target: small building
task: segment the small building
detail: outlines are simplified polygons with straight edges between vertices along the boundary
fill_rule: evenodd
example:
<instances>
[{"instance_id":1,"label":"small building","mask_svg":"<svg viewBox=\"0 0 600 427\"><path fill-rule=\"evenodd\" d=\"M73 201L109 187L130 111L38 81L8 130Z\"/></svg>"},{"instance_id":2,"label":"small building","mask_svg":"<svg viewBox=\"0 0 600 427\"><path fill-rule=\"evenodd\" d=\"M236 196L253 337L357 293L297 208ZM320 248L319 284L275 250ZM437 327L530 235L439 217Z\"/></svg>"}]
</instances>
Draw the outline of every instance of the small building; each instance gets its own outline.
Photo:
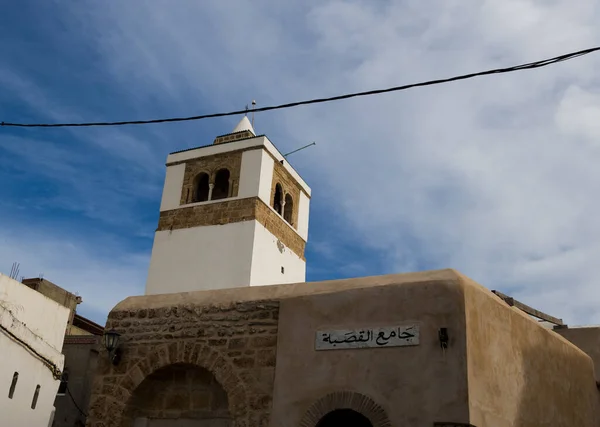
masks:
<instances>
[{"instance_id":1,"label":"small building","mask_svg":"<svg viewBox=\"0 0 600 427\"><path fill-rule=\"evenodd\" d=\"M71 427L84 426L86 421L86 414L91 392L91 387L96 367L99 346L104 329L103 327L77 313L77 306L82 303L82 297L70 292L50 281L42 277L23 279L22 283L29 288L60 304L69 310L69 315L62 350L64 357L64 367L62 372L60 385L57 392L54 404L55 410L52 427Z\"/></svg>"},{"instance_id":2,"label":"small building","mask_svg":"<svg viewBox=\"0 0 600 427\"><path fill-rule=\"evenodd\" d=\"M7 276L0 274L0 361L0 386L3 390L0 395L0 424L12 427L50 426L54 413L54 401L60 382L64 361L61 351L70 313L69 309L40 293Z\"/></svg>"},{"instance_id":3,"label":"small building","mask_svg":"<svg viewBox=\"0 0 600 427\"><path fill-rule=\"evenodd\" d=\"M452 270L434 271L333 281L129 297L111 311L107 326L121 333L121 361L112 365L105 349L99 356L99 366L89 410L88 426L183 427L192 425L251 427L321 427L347 425L362 427L418 426L533 427L597 427L599 420L599 393L595 381L593 360L584 351L477 283Z\"/></svg>"},{"instance_id":4,"label":"small building","mask_svg":"<svg viewBox=\"0 0 600 427\"><path fill-rule=\"evenodd\" d=\"M26 278L22 280L23 284L69 309L69 318L67 327L65 333L68 335L72 333L72 328L77 306L82 302L82 298L43 278L39 277L40 278Z\"/></svg>"},{"instance_id":5,"label":"small building","mask_svg":"<svg viewBox=\"0 0 600 427\"><path fill-rule=\"evenodd\" d=\"M304 248L308 237L310 189L266 136L257 136L248 119L244 117L232 133L217 137L212 145L169 154L159 220L153 247L145 296L129 297L112 309L107 322L109 348L101 350L88 413L87 426L150 427L340 427L444 426L449 427L597 427L600 407L592 357L554 331L532 319L524 308L452 270L445 270L305 284ZM559 333L595 352L594 337L579 338L563 329ZM542 318L562 324L547 315Z\"/></svg>"}]
</instances>

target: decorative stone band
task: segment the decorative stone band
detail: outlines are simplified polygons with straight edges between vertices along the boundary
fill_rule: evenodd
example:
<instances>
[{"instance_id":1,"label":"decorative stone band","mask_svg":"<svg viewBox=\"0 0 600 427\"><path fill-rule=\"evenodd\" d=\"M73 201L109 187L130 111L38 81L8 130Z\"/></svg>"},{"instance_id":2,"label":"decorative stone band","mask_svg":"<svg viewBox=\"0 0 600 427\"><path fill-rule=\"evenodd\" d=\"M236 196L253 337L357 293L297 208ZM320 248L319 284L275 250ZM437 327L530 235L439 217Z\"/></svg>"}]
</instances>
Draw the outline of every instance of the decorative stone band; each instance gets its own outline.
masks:
<instances>
[{"instance_id":1,"label":"decorative stone band","mask_svg":"<svg viewBox=\"0 0 600 427\"><path fill-rule=\"evenodd\" d=\"M219 144L227 142L235 141L248 138L252 138L256 136L251 132L247 130L237 132L216 137L213 143L214 144Z\"/></svg>"},{"instance_id":2,"label":"decorative stone band","mask_svg":"<svg viewBox=\"0 0 600 427\"><path fill-rule=\"evenodd\" d=\"M374 427L391 427L391 423L384 409L370 398L359 393L348 391L339 391L327 395L316 401L307 411L301 421L300 427L312 427L316 426L321 418L327 414L337 409L351 409L367 417Z\"/></svg>"},{"instance_id":3,"label":"decorative stone band","mask_svg":"<svg viewBox=\"0 0 600 427\"><path fill-rule=\"evenodd\" d=\"M225 200L219 202L179 208L160 213L157 231L183 229L201 226L220 225L252 220L256 220L283 243L287 247L303 260L305 260L304 254L306 242L276 213L258 197L252 197L243 199Z\"/></svg>"}]
</instances>

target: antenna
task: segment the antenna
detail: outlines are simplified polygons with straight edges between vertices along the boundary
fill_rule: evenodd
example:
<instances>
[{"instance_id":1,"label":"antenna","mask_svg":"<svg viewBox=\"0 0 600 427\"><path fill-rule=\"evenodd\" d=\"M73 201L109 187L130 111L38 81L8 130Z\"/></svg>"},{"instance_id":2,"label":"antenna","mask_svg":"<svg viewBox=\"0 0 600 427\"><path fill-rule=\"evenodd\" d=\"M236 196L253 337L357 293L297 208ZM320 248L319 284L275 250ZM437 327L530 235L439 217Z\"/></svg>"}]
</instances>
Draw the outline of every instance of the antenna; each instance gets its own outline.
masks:
<instances>
[{"instance_id":1,"label":"antenna","mask_svg":"<svg viewBox=\"0 0 600 427\"><path fill-rule=\"evenodd\" d=\"M252 100L252 118L251 122L253 129L254 127L254 109L256 105L256 101L254 100Z\"/></svg>"},{"instance_id":2,"label":"antenna","mask_svg":"<svg viewBox=\"0 0 600 427\"><path fill-rule=\"evenodd\" d=\"M20 263L16 262L13 262L11 269L11 271L9 276L12 280L13 278L15 281L18 276L20 268Z\"/></svg>"},{"instance_id":3,"label":"antenna","mask_svg":"<svg viewBox=\"0 0 600 427\"><path fill-rule=\"evenodd\" d=\"M317 144L315 143L317 142L312 142L312 143L299 148L288 153L282 156L285 158L290 155L304 149Z\"/></svg>"}]
</instances>

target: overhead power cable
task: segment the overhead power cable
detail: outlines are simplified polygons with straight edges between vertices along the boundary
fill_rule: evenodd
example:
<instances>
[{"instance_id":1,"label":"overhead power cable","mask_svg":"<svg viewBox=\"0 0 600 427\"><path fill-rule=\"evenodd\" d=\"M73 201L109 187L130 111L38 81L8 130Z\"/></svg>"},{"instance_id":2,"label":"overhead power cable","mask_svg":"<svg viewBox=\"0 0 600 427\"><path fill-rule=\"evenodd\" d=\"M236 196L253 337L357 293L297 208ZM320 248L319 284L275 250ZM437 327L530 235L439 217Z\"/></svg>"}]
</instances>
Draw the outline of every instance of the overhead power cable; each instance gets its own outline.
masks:
<instances>
[{"instance_id":1,"label":"overhead power cable","mask_svg":"<svg viewBox=\"0 0 600 427\"><path fill-rule=\"evenodd\" d=\"M86 419L88 415L85 413L77 403L70 390L67 385L66 389L68 394L70 397L73 403L76 408L80 413L82 415L83 415Z\"/></svg>"},{"instance_id":2,"label":"overhead power cable","mask_svg":"<svg viewBox=\"0 0 600 427\"><path fill-rule=\"evenodd\" d=\"M411 88L434 85L488 75L506 73L523 70L539 68L556 63L572 59L598 51L600 47L596 47L566 54L552 58L528 63L515 66L461 75L449 78L434 80L382 89L347 94L326 98L321 98L253 109L254 112L260 112L290 108L300 106L342 100L356 97L373 95L391 92L406 90ZM217 113L196 116L158 119L148 120L140 120L109 122L69 123L40 123L39 124L0 122L0 126L17 127L73 127L106 126L136 125L200 120L204 119L245 114L249 111L246 109L231 112Z\"/></svg>"}]
</instances>

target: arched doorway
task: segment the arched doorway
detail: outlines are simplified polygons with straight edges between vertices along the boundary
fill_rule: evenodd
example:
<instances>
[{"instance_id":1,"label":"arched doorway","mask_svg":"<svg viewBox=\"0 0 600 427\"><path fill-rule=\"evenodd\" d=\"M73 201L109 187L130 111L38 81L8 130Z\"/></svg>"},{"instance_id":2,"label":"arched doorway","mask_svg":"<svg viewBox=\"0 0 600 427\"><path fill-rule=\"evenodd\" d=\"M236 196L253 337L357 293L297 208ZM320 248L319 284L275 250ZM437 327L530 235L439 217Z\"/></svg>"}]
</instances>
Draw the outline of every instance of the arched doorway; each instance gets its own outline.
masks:
<instances>
[{"instance_id":1,"label":"arched doorway","mask_svg":"<svg viewBox=\"0 0 600 427\"><path fill-rule=\"evenodd\" d=\"M316 426L317 427L341 427L345 426L360 427L373 427L373 425L367 417L358 412L351 409L337 409L328 413L320 419Z\"/></svg>"},{"instance_id":2,"label":"arched doorway","mask_svg":"<svg viewBox=\"0 0 600 427\"><path fill-rule=\"evenodd\" d=\"M198 426L221 427L230 427L232 423L229 411L228 396L216 379L208 370L195 365L183 363L176 363L159 369L144 379L134 391L129 400L126 407L122 427L189 427Z\"/></svg>"},{"instance_id":3,"label":"arched doorway","mask_svg":"<svg viewBox=\"0 0 600 427\"><path fill-rule=\"evenodd\" d=\"M320 427L337 426L378 427L393 427L384 409L371 398L363 394L352 391L337 391L321 397L310 406L305 413L300 422L299 427Z\"/></svg>"}]
</instances>

